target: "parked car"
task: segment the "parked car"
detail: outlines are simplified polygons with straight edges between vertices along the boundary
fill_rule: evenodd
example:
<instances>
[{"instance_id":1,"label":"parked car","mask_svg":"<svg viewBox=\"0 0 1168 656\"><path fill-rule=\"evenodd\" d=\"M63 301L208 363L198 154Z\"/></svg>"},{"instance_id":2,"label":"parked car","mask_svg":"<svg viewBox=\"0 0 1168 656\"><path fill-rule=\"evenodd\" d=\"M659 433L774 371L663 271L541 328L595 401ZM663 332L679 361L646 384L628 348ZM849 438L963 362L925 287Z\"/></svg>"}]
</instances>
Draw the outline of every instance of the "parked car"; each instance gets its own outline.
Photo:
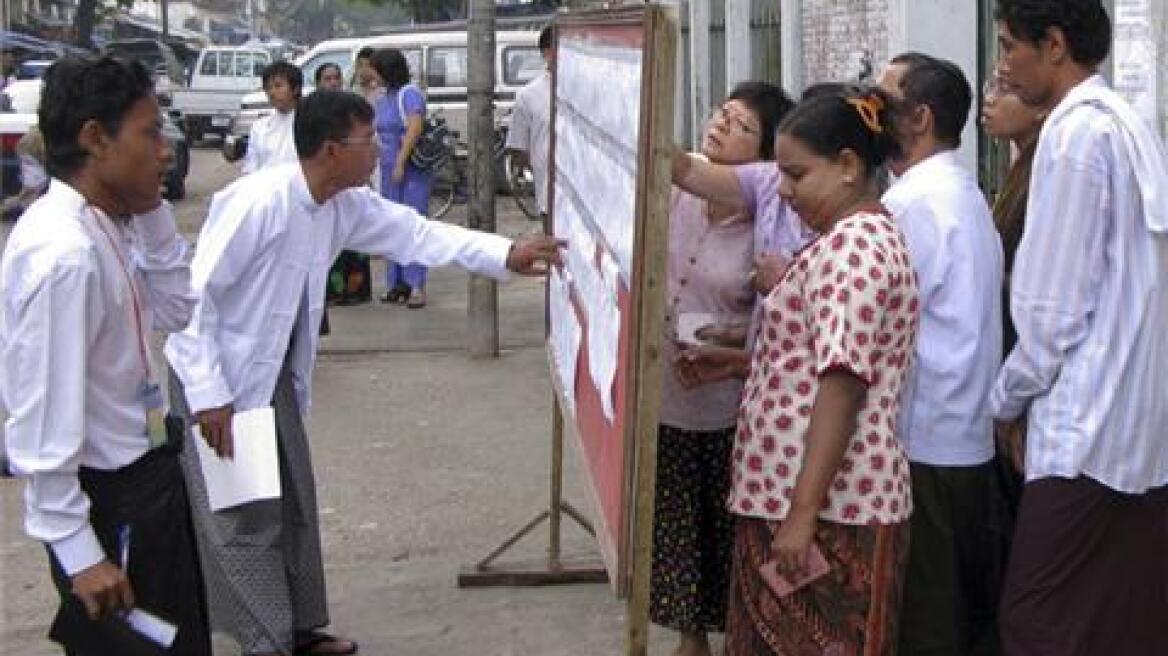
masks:
<instances>
[{"instance_id":1,"label":"parked car","mask_svg":"<svg viewBox=\"0 0 1168 656\"><path fill-rule=\"evenodd\" d=\"M414 81L426 90L429 110L441 114L453 131L461 135L467 135L467 32L456 27L428 30L415 27L375 37L334 39L320 42L295 62L304 74L305 93L309 93L317 69L327 63L339 64L347 80L351 77L357 52L364 47L401 49L406 58ZM537 46L538 32L527 30L504 30L496 33L496 81L495 85L496 121L500 120L513 104L515 93L545 68ZM243 96L231 132L238 138L246 137L255 121L273 111L262 90Z\"/></svg>"},{"instance_id":2,"label":"parked car","mask_svg":"<svg viewBox=\"0 0 1168 656\"><path fill-rule=\"evenodd\" d=\"M20 166L16 148L20 140L37 121L37 109L40 99L42 80L19 80L8 85L0 94L0 177L3 181L2 190L4 198L21 192ZM175 110L162 109L160 116L163 136L168 140L173 156L164 181L164 197L170 200L178 200L185 196L185 180L189 170L190 160L189 143L180 127L182 116Z\"/></svg>"},{"instance_id":3,"label":"parked car","mask_svg":"<svg viewBox=\"0 0 1168 656\"><path fill-rule=\"evenodd\" d=\"M241 105L241 101L248 93L261 89L260 74L271 61L271 55L262 48L215 46L201 51L187 88L174 90L172 106L181 111L185 118L185 129L190 140L197 140L207 133L228 134Z\"/></svg>"},{"instance_id":4,"label":"parked car","mask_svg":"<svg viewBox=\"0 0 1168 656\"><path fill-rule=\"evenodd\" d=\"M174 91L185 86L186 82L184 68L174 51L167 43L153 39L122 39L109 42L104 49L106 53L123 58L140 62L151 72L155 80L155 91L162 105L171 105Z\"/></svg>"}]
</instances>

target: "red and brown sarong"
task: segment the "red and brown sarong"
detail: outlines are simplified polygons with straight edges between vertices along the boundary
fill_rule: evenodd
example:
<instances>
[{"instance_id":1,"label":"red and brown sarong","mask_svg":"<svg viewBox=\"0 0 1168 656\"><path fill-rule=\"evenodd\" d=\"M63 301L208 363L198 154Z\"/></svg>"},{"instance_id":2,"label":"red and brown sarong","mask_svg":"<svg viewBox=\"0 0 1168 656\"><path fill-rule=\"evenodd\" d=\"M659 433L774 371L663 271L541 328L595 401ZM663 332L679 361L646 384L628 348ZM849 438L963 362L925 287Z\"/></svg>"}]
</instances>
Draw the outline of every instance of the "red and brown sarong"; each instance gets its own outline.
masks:
<instances>
[{"instance_id":1,"label":"red and brown sarong","mask_svg":"<svg viewBox=\"0 0 1168 656\"><path fill-rule=\"evenodd\" d=\"M777 598L758 575L758 568L769 559L774 523L755 518L737 517L726 638L726 656L815 656L885 656L895 652L897 616L907 552L909 531L907 522L894 525L855 526L819 521L815 541L833 571L785 598Z\"/></svg>"}]
</instances>

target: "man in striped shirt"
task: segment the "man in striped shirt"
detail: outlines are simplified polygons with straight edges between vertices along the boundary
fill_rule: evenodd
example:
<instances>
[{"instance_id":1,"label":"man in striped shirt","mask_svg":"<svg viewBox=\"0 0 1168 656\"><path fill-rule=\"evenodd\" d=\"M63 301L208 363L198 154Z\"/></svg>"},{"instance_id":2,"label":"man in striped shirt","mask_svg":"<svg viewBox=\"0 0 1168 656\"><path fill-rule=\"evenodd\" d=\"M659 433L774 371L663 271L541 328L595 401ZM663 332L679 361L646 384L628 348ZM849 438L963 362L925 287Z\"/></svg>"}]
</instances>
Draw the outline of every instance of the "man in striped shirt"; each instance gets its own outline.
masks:
<instances>
[{"instance_id":1,"label":"man in striped shirt","mask_svg":"<svg viewBox=\"0 0 1168 656\"><path fill-rule=\"evenodd\" d=\"M1025 231L1015 259L1010 307L1020 337L999 374L990 400L1001 438L1017 447L1024 441L1026 479L1001 608L1002 639L1006 655L1164 654L1161 626L1168 614L1168 390L1162 381L1168 366L1168 179L1163 143L1131 107L1110 90L1096 71L1109 52L1112 27L1100 0L999 0L997 14L1001 75L1022 100L1049 113L1035 155Z\"/></svg>"}]
</instances>

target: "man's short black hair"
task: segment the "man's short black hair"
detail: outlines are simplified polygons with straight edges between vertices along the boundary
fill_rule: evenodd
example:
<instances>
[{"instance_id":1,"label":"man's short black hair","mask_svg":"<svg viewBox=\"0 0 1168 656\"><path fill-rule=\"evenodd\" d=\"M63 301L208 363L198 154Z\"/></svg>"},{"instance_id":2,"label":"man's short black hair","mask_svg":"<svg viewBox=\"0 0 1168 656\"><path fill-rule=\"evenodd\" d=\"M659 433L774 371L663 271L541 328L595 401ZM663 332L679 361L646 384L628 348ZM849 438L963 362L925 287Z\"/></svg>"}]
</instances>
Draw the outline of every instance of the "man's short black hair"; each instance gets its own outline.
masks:
<instances>
[{"instance_id":1,"label":"man's short black hair","mask_svg":"<svg viewBox=\"0 0 1168 656\"><path fill-rule=\"evenodd\" d=\"M79 142L80 130L89 120L95 120L110 136L118 134L127 115L139 101L154 96L154 88L150 73L141 63L105 56L97 59L66 56L50 66L44 76L38 115L38 126L44 138L47 170L52 177L65 178L73 175L83 166L88 155Z\"/></svg>"},{"instance_id":2,"label":"man's short black hair","mask_svg":"<svg viewBox=\"0 0 1168 656\"><path fill-rule=\"evenodd\" d=\"M376 50L373 46L366 46L361 48L358 52L356 56L357 59L370 59Z\"/></svg>"},{"instance_id":3,"label":"man's short black hair","mask_svg":"<svg viewBox=\"0 0 1168 656\"><path fill-rule=\"evenodd\" d=\"M554 25L546 25L540 32L538 38L538 48L542 51L547 50L554 47L555 33Z\"/></svg>"},{"instance_id":4,"label":"man's short black hair","mask_svg":"<svg viewBox=\"0 0 1168 656\"><path fill-rule=\"evenodd\" d=\"M1035 45L1047 36L1047 29L1056 27L1061 29L1065 36L1072 60L1081 65L1093 67L1104 61L1110 52L1112 37L1112 24L1101 0L998 0L994 18L1005 23L1012 35L1026 42Z\"/></svg>"},{"instance_id":5,"label":"man's short black hair","mask_svg":"<svg viewBox=\"0 0 1168 656\"><path fill-rule=\"evenodd\" d=\"M898 85L907 104L911 106L927 105L934 117L934 136L939 140L955 148L960 146L962 132L967 122L972 105L973 94L972 89L961 68L952 62L917 52L906 52L893 58L891 63L903 65L905 69Z\"/></svg>"},{"instance_id":6,"label":"man's short black hair","mask_svg":"<svg viewBox=\"0 0 1168 656\"><path fill-rule=\"evenodd\" d=\"M278 78L284 79L295 92L298 97L303 87L303 74L300 68L289 62L285 61L277 61L266 66L263 70L261 74L262 87L266 89L271 82Z\"/></svg>"},{"instance_id":7,"label":"man's short black hair","mask_svg":"<svg viewBox=\"0 0 1168 656\"><path fill-rule=\"evenodd\" d=\"M402 51L396 48L385 48L375 51L370 59L369 64L380 76L387 89L396 90L409 83L411 75L408 63Z\"/></svg>"},{"instance_id":8,"label":"man's short black hair","mask_svg":"<svg viewBox=\"0 0 1168 656\"><path fill-rule=\"evenodd\" d=\"M326 141L341 141L350 135L355 124L371 124L374 117L373 107L362 97L352 92L344 91L316 90L300 101L294 119L294 137L297 154L300 159L309 159L317 154Z\"/></svg>"},{"instance_id":9,"label":"man's short black hair","mask_svg":"<svg viewBox=\"0 0 1168 656\"><path fill-rule=\"evenodd\" d=\"M764 160L773 160L775 139L778 126L789 112L794 108L795 104L781 87L764 81L746 81L736 85L726 100L737 100L745 104L758 118L760 126L760 137L759 157Z\"/></svg>"}]
</instances>

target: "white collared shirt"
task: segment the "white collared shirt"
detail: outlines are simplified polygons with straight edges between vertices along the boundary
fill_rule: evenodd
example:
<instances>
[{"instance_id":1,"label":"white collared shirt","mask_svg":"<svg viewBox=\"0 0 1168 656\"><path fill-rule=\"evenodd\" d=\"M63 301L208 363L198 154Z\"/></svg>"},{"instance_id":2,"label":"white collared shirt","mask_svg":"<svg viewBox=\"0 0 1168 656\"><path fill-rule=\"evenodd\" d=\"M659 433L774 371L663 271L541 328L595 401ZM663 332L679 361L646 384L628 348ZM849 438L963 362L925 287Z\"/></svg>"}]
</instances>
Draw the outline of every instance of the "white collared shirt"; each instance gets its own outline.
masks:
<instances>
[{"instance_id":1,"label":"white collared shirt","mask_svg":"<svg viewBox=\"0 0 1168 656\"><path fill-rule=\"evenodd\" d=\"M380 255L397 262L436 266L454 263L483 275L505 280L510 240L437 221L429 221L407 206L388 201L366 187L347 189L319 205L311 195L299 163L266 169L240 179L215 196L200 235L192 267L192 285L199 300L189 326L168 338L164 353L182 382L192 412L232 404L236 412L270 405L278 374L288 354L301 408L307 410L328 271L342 248ZM297 321L304 299L307 306L305 317Z\"/></svg>"},{"instance_id":2,"label":"white collared shirt","mask_svg":"<svg viewBox=\"0 0 1168 656\"><path fill-rule=\"evenodd\" d=\"M1011 281L1011 312L1020 339L1000 372L992 398L993 413L1003 420L1027 415L1026 479L1087 476L1119 492L1137 493L1168 484L1168 294L1168 236L1150 231L1141 197L1141 182L1136 175L1124 141L1145 141L1103 104L1079 101L1077 91L1100 93L1106 85L1097 75L1074 89L1056 108L1042 130L1034 158L1026 222ZM1144 151L1147 157L1165 157L1153 136Z\"/></svg>"},{"instance_id":3,"label":"white collared shirt","mask_svg":"<svg viewBox=\"0 0 1168 656\"><path fill-rule=\"evenodd\" d=\"M918 280L921 302L920 326L914 366L910 370L902 392L898 430L912 462L936 466L971 466L986 463L993 455L993 422L987 402L1002 355L1001 293L1003 276L1003 253L988 205L973 176L960 165L954 151L940 152L914 165L883 195L883 204L891 211L906 240Z\"/></svg>"},{"instance_id":4,"label":"white collared shirt","mask_svg":"<svg viewBox=\"0 0 1168 656\"><path fill-rule=\"evenodd\" d=\"M536 198L541 212L548 213L548 196L547 192L551 123L551 88L550 71L544 71L517 92L512 117L507 136L507 147L527 152L531 167Z\"/></svg>"},{"instance_id":5,"label":"white collared shirt","mask_svg":"<svg viewBox=\"0 0 1168 656\"><path fill-rule=\"evenodd\" d=\"M248 174L269 167L298 161L294 139L294 128L295 110L283 113L277 111L256 121L250 128L247 150L242 167L242 174Z\"/></svg>"},{"instance_id":6,"label":"white collared shirt","mask_svg":"<svg viewBox=\"0 0 1168 656\"><path fill-rule=\"evenodd\" d=\"M89 522L89 502L76 477L80 467L114 471L135 461L150 449L140 391L145 375L128 274L134 281L143 318L142 332L179 330L188 320L195 301L189 286L186 240L176 234L174 218L167 203L151 214L135 217L128 226L102 217L69 185L53 179L46 194L30 206L13 229L0 262L0 287L4 296L0 314L0 356L3 362L3 401L10 415L5 425L7 454L17 474L27 477L25 527L29 535L50 544L68 575L84 569L105 558Z\"/></svg>"}]
</instances>

